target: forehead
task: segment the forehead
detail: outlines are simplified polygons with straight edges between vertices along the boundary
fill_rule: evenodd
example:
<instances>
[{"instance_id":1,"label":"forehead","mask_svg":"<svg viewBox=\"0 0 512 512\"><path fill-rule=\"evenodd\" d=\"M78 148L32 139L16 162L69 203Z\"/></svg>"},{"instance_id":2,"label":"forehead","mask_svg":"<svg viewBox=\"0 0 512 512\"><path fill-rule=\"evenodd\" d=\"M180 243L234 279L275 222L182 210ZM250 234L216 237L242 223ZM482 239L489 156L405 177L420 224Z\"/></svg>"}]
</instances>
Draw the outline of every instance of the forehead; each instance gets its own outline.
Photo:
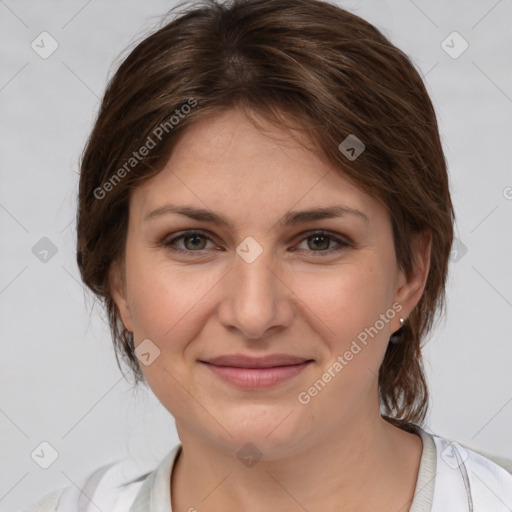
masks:
<instances>
[{"instance_id":1,"label":"forehead","mask_svg":"<svg viewBox=\"0 0 512 512\"><path fill-rule=\"evenodd\" d=\"M259 116L256 127L241 110L229 110L212 117L201 119L187 128L176 145L163 171L134 191L131 206L139 211L139 216L144 216L151 210L169 202L179 202L241 215L282 215L283 211L295 208L341 204L346 207L365 211L368 217L377 212L378 206L375 200L352 183L337 169L316 151L311 151L312 143L301 133L279 128Z\"/></svg>"}]
</instances>

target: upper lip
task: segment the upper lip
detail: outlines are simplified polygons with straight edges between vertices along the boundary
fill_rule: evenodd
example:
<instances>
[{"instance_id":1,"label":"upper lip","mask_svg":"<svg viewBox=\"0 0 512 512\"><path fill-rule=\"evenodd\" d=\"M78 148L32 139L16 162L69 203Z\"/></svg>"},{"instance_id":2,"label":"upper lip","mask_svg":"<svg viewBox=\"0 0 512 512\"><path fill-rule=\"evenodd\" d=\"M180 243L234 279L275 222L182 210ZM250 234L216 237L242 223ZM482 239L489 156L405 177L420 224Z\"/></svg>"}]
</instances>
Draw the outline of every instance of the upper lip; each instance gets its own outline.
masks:
<instances>
[{"instance_id":1,"label":"upper lip","mask_svg":"<svg viewBox=\"0 0 512 512\"><path fill-rule=\"evenodd\" d=\"M281 366L295 365L313 360L307 358L285 354L275 354L258 357L253 357L241 354L236 354L232 355L224 355L201 361L218 366L223 366L245 368L267 368Z\"/></svg>"}]
</instances>

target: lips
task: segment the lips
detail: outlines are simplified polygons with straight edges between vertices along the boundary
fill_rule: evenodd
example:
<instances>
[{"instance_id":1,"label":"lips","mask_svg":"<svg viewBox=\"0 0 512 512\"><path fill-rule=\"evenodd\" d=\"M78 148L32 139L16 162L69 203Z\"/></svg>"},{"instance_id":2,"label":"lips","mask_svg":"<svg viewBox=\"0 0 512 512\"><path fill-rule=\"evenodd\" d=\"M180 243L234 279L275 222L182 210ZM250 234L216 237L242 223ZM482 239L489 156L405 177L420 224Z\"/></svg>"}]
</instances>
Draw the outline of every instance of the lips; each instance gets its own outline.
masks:
<instances>
[{"instance_id":1,"label":"lips","mask_svg":"<svg viewBox=\"0 0 512 512\"><path fill-rule=\"evenodd\" d=\"M272 387L289 379L297 375L313 362L312 359L284 354L276 354L259 357L252 357L239 354L215 357L205 361L201 361L211 372L224 381L243 389L252 389Z\"/></svg>"},{"instance_id":2,"label":"lips","mask_svg":"<svg viewBox=\"0 0 512 512\"><path fill-rule=\"evenodd\" d=\"M240 354L233 355L225 355L206 360L204 362L218 366L241 368L268 368L301 364L307 361L311 361L311 359L285 354L276 354L259 357L253 357Z\"/></svg>"}]
</instances>

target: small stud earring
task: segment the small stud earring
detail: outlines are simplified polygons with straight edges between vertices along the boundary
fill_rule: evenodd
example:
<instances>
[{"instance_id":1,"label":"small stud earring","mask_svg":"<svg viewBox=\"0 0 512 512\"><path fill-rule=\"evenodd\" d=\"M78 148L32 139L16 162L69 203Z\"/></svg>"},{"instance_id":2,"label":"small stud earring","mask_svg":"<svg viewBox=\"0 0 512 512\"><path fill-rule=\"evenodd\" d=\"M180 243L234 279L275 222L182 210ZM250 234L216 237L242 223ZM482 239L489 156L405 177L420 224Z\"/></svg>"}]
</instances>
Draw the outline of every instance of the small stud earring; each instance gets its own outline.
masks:
<instances>
[{"instance_id":1,"label":"small stud earring","mask_svg":"<svg viewBox=\"0 0 512 512\"><path fill-rule=\"evenodd\" d=\"M402 328L404 324L406 319L402 317L399 318L401 328L392 334L389 341L392 343L398 343L401 341L402 337Z\"/></svg>"}]
</instances>

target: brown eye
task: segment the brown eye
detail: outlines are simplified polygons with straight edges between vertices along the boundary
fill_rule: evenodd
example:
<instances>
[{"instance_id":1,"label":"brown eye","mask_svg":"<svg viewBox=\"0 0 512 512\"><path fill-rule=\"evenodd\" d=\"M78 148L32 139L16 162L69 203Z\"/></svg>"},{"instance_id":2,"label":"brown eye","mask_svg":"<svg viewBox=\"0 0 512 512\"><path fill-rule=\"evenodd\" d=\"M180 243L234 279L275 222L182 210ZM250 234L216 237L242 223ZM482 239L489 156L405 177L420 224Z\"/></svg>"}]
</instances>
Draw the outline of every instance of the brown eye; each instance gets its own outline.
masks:
<instances>
[{"instance_id":1,"label":"brown eye","mask_svg":"<svg viewBox=\"0 0 512 512\"><path fill-rule=\"evenodd\" d=\"M312 253L316 253L315 256L320 256L329 255L342 250L350 246L350 243L342 239L322 231L318 232L309 233L307 237L302 239L302 241L298 248ZM306 241L306 247L300 247Z\"/></svg>"},{"instance_id":2,"label":"brown eye","mask_svg":"<svg viewBox=\"0 0 512 512\"><path fill-rule=\"evenodd\" d=\"M167 241L163 241L162 243L166 249L178 252L198 252L207 249L207 244L211 239L203 233L197 232L186 232Z\"/></svg>"},{"instance_id":3,"label":"brown eye","mask_svg":"<svg viewBox=\"0 0 512 512\"><path fill-rule=\"evenodd\" d=\"M325 250L329 249L329 246L332 240L328 237L323 235L315 235L307 238L308 241L308 247L313 250L319 249L320 250ZM310 241L312 242L310 244L309 241Z\"/></svg>"},{"instance_id":4,"label":"brown eye","mask_svg":"<svg viewBox=\"0 0 512 512\"><path fill-rule=\"evenodd\" d=\"M204 249L206 244L204 242L206 241L205 237L198 235L190 235L188 236L183 236L184 245L186 249L191 250L199 249L200 250Z\"/></svg>"},{"instance_id":5,"label":"brown eye","mask_svg":"<svg viewBox=\"0 0 512 512\"><path fill-rule=\"evenodd\" d=\"M297 248L301 249L319 256L328 255L342 250L352 245L348 242L325 232L314 232L307 235L301 242ZM212 242L211 238L203 233L192 231L183 233L178 236L166 241L161 242L164 247L171 251L185 253L200 252L208 249L208 242ZM299 247L306 242L306 247Z\"/></svg>"}]
</instances>

